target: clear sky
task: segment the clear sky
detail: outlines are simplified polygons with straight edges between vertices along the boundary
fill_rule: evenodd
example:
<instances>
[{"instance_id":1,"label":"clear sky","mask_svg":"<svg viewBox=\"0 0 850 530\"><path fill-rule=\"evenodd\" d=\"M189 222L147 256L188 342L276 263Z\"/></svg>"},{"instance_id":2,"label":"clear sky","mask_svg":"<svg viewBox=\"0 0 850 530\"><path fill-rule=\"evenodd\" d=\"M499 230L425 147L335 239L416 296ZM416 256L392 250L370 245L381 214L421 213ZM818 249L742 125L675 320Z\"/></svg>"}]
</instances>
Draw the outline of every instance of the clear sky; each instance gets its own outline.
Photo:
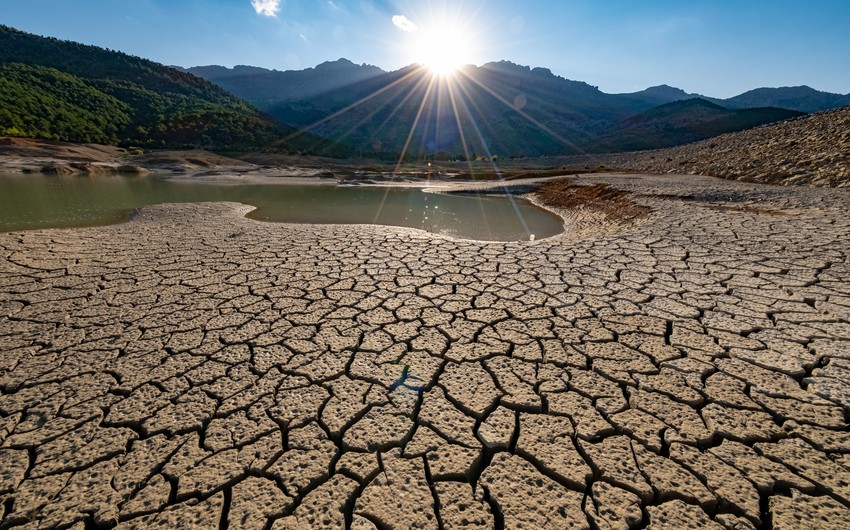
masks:
<instances>
[{"instance_id":1,"label":"clear sky","mask_svg":"<svg viewBox=\"0 0 850 530\"><path fill-rule=\"evenodd\" d=\"M438 42L464 61L477 64L504 59L523 65L548 67L557 75L598 85L605 92L629 92L664 83L713 97L729 97L756 87L808 85L827 92L850 93L850 0L307 0L0 0L0 23L29 32L98 45L178 66L246 64L284 70L305 68L342 57L392 70L422 60L424 44Z\"/></svg>"}]
</instances>

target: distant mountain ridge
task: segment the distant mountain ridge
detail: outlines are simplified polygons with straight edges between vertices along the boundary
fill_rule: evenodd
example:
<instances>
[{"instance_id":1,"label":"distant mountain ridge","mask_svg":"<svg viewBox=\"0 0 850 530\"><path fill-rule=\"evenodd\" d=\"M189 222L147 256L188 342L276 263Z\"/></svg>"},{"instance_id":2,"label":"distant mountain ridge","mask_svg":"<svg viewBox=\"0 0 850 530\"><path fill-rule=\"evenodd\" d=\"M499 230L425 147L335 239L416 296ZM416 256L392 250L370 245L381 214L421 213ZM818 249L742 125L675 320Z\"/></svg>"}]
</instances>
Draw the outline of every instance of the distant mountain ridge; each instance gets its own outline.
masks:
<instances>
[{"instance_id":1,"label":"distant mountain ridge","mask_svg":"<svg viewBox=\"0 0 850 530\"><path fill-rule=\"evenodd\" d=\"M429 75L413 66L390 72L342 59L302 71L257 71L252 67L196 67L187 70L217 83L286 123L352 146L362 153L387 156L403 151L449 157L482 156L530 156L660 148L704 139L709 135L730 132L796 116L832 105L850 104L850 97L794 88L760 89L724 100L686 92L676 87L661 85L626 94L608 94L587 83L559 77L546 68L534 68L505 61L463 67L455 77L463 82L452 94L444 85L434 91L442 103L425 101ZM680 105L673 112L642 115L656 107L696 99L720 107L711 110L701 105ZM453 96L459 117L449 108Z\"/></svg>"},{"instance_id":2,"label":"distant mountain ridge","mask_svg":"<svg viewBox=\"0 0 850 530\"><path fill-rule=\"evenodd\" d=\"M264 81L287 82L297 81L297 90L287 86L277 86L267 89L277 93L271 98L277 102L297 98L312 97L328 90L352 84L369 78L392 73L371 65L364 64L358 65L343 58L323 63L313 68L281 71L241 65L230 68L219 66L200 66L182 69L219 85L263 109L263 100L254 98L251 92L258 87L235 86L233 82L226 80L239 79L243 83L247 83L250 77L261 76ZM768 107L782 108L808 113L850 105L850 94L838 94L820 91L805 85L792 87L757 88L733 97L724 99L696 93L688 93L679 88L663 84L632 93L605 94L638 102L648 108L677 101L698 98L732 109ZM533 75L539 78L553 77L576 86L582 85L594 90L598 88L581 81L573 81L555 75L547 68L523 66L507 61L485 63L480 67L512 75ZM335 75L333 81L325 80L321 77L331 72ZM304 82L309 79L314 82L312 91Z\"/></svg>"},{"instance_id":3,"label":"distant mountain ridge","mask_svg":"<svg viewBox=\"0 0 850 530\"><path fill-rule=\"evenodd\" d=\"M189 68L183 70L214 83L228 91L238 95L259 108L267 108L287 100L309 97L338 89L386 73L378 67L364 64L357 65L346 59L340 59L336 61L322 63L313 68L287 71L270 70L257 67L240 65L230 68L215 65Z\"/></svg>"},{"instance_id":4,"label":"distant mountain ridge","mask_svg":"<svg viewBox=\"0 0 850 530\"><path fill-rule=\"evenodd\" d=\"M638 92L618 94L618 95L654 106L697 98L724 106L723 100L713 98L700 94L692 93L688 93L679 88L663 84L664 85L653 86Z\"/></svg>"},{"instance_id":5,"label":"distant mountain ridge","mask_svg":"<svg viewBox=\"0 0 850 530\"><path fill-rule=\"evenodd\" d=\"M464 82L454 90L445 80L434 77L425 69L414 66L373 77L312 97L288 100L264 110L284 123L310 130L321 136L351 145L362 153L391 158L402 151L416 156L427 154L451 158L503 156L525 156L582 151L577 145L595 136L602 127L632 116L634 111L589 84L564 80L543 69L528 69L504 62L464 67L456 77Z\"/></svg>"},{"instance_id":6,"label":"distant mountain ridge","mask_svg":"<svg viewBox=\"0 0 850 530\"><path fill-rule=\"evenodd\" d=\"M843 95L818 91L806 85L794 87L766 88L755 89L725 100L726 106L737 109L770 106L790 109L808 113L832 109L850 105L850 94Z\"/></svg>"}]
</instances>

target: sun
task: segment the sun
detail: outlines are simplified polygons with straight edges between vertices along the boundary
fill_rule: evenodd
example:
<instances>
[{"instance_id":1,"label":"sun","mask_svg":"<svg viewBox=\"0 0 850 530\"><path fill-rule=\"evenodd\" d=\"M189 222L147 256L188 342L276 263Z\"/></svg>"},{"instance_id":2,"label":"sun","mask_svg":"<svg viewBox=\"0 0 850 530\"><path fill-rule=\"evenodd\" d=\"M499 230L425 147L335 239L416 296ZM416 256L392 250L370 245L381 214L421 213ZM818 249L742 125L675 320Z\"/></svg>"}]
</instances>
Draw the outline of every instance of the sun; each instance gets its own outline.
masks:
<instances>
[{"instance_id":1,"label":"sun","mask_svg":"<svg viewBox=\"0 0 850 530\"><path fill-rule=\"evenodd\" d=\"M424 29L417 34L418 39L415 46L415 61L423 65L436 75L443 76L450 76L459 68L471 62L474 46L467 32L456 26L449 24L442 24L428 29Z\"/></svg>"}]
</instances>

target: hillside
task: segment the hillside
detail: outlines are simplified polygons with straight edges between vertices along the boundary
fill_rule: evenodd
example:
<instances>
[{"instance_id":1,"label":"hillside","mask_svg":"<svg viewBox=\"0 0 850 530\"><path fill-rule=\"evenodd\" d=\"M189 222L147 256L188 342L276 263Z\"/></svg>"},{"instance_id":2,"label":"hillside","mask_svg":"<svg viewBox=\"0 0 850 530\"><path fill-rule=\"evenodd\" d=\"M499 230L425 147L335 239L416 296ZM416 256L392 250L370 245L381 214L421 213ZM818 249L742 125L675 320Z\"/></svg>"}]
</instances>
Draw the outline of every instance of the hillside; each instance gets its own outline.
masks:
<instances>
[{"instance_id":1,"label":"hillside","mask_svg":"<svg viewBox=\"0 0 850 530\"><path fill-rule=\"evenodd\" d=\"M653 108L612 127L602 135L584 146L588 151L597 152L635 151L675 146L694 142L730 132L736 132L765 124L802 116L801 112L776 108L759 108L732 110L699 98L695 98L666 104Z\"/></svg>"},{"instance_id":2,"label":"hillside","mask_svg":"<svg viewBox=\"0 0 850 530\"><path fill-rule=\"evenodd\" d=\"M710 175L730 179L786 185L804 185L842 187L850 187L850 106L738 132L726 134L696 143L672 148L645 152L550 158L545 163L559 166L619 168L642 172Z\"/></svg>"},{"instance_id":3,"label":"hillside","mask_svg":"<svg viewBox=\"0 0 850 530\"><path fill-rule=\"evenodd\" d=\"M216 149L249 149L263 146L292 134L294 129L279 124L248 104L208 81L148 60L92 46L32 35L0 25L0 135L150 147L198 147ZM319 146L316 138L300 137L281 148L306 149Z\"/></svg>"}]
</instances>

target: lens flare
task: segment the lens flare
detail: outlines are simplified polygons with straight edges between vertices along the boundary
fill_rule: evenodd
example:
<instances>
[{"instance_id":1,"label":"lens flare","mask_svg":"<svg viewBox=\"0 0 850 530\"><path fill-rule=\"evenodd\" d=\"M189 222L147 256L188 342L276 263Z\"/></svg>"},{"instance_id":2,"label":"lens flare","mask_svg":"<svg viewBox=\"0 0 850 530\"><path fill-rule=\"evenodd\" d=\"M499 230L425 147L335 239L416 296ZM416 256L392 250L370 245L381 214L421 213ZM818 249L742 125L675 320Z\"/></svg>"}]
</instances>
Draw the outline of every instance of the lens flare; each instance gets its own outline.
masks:
<instances>
[{"instance_id":1,"label":"lens flare","mask_svg":"<svg viewBox=\"0 0 850 530\"><path fill-rule=\"evenodd\" d=\"M446 23L427 29L423 28L419 33L414 53L414 60L427 68L432 72L441 76L449 76L462 66L470 63L474 54L474 46L469 36L462 28Z\"/></svg>"}]
</instances>

